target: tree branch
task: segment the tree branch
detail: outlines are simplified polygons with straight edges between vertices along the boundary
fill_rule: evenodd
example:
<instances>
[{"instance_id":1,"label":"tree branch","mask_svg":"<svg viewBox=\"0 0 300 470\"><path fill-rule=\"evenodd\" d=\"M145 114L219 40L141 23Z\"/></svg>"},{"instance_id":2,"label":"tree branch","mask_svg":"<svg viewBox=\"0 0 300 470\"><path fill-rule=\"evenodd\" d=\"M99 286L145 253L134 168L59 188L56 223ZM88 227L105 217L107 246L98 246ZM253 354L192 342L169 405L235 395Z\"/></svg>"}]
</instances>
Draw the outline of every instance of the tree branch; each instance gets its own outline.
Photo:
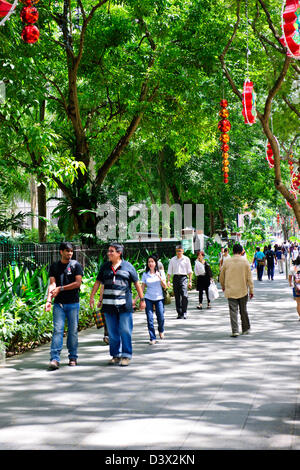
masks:
<instances>
[{"instance_id":1,"label":"tree branch","mask_svg":"<svg viewBox=\"0 0 300 470\"><path fill-rule=\"evenodd\" d=\"M222 67L226 77L230 84L233 91L238 97L242 102L242 95L239 91L234 81L229 72L225 63L225 56L227 53L237 34L240 22L240 4L241 0L237 0L237 6L236 15L237 19L235 23L233 32L224 49L222 53L219 57Z\"/></svg>"},{"instance_id":2,"label":"tree branch","mask_svg":"<svg viewBox=\"0 0 300 470\"><path fill-rule=\"evenodd\" d=\"M300 112L291 102L290 104L289 100L284 96L282 97L284 101L291 110L299 117L300 117Z\"/></svg>"},{"instance_id":3,"label":"tree branch","mask_svg":"<svg viewBox=\"0 0 300 470\"><path fill-rule=\"evenodd\" d=\"M279 90L284 80L288 70L291 60L291 58L286 55L282 70L274 85L269 92L265 105L264 112L264 119L268 120L270 116L271 111L272 101L275 96Z\"/></svg>"}]
</instances>

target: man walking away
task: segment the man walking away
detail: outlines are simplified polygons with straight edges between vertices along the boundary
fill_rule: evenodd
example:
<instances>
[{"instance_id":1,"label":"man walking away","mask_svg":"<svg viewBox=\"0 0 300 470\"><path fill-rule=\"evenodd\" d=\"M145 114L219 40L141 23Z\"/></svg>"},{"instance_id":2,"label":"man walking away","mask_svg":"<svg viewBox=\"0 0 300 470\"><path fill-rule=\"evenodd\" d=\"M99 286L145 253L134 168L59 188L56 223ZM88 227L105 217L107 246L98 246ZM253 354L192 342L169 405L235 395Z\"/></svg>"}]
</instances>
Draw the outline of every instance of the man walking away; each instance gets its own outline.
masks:
<instances>
[{"instance_id":1,"label":"man walking away","mask_svg":"<svg viewBox=\"0 0 300 470\"><path fill-rule=\"evenodd\" d=\"M249 262L245 258L241 256L243 249L242 245L236 244L233 247L233 256L225 262L220 274L220 282L223 290L228 301L232 333L232 337L236 337L239 336L238 318L238 309L241 317L242 329L242 334L248 334L250 329L250 324L247 310L248 292L251 300L254 288L251 270Z\"/></svg>"},{"instance_id":2,"label":"man walking away","mask_svg":"<svg viewBox=\"0 0 300 470\"><path fill-rule=\"evenodd\" d=\"M53 322L54 328L51 345L49 370L55 370L59 368L60 362L60 355L63 345L63 340L65 321L67 320L68 327L67 342L67 346L69 354L69 366L77 366L78 332L79 308L79 291L82 280L83 270L79 262L71 259L73 255L73 247L71 243L66 242L62 242L59 248L61 259L50 266L49 274L50 282L48 290L48 295L45 310L50 312L52 305L52 299L54 299L53 312Z\"/></svg>"},{"instance_id":3,"label":"man walking away","mask_svg":"<svg viewBox=\"0 0 300 470\"><path fill-rule=\"evenodd\" d=\"M176 248L176 255L170 260L168 268L168 286L171 287L170 280L171 276L173 276L173 287L175 299L177 314L178 314L177 319L187 318L188 296L188 288L192 288L192 275L193 273L190 260L187 256L183 255L184 251L181 245L177 245Z\"/></svg>"},{"instance_id":4,"label":"man walking away","mask_svg":"<svg viewBox=\"0 0 300 470\"><path fill-rule=\"evenodd\" d=\"M267 267L268 275L268 279L270 280L274 280L275 259L275 253L271 248L271 244L270 246L269 244L268 249L266 252Z\"/></svg>"}]
</instances>

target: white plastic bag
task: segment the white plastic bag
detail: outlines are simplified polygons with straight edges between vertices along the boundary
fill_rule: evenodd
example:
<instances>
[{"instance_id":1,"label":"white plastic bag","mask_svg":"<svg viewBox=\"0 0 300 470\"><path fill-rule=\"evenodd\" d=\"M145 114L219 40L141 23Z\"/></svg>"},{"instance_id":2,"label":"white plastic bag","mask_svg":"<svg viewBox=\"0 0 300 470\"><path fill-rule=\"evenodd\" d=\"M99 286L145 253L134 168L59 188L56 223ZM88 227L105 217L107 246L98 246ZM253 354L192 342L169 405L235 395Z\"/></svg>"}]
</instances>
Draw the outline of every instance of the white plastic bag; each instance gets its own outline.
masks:
<instances>
[{"instance_id":1,"label":"white plastic bag","mask_svg":"<svg viewBox=\"0 0 300 470\"><path fill-rule=\"evenodd\" d=\"M219 296L218 288L217 287L214 281L211 281L210 285L208 290L209 296L210 301L216 300Z\"/></svg>"}]
</instances>

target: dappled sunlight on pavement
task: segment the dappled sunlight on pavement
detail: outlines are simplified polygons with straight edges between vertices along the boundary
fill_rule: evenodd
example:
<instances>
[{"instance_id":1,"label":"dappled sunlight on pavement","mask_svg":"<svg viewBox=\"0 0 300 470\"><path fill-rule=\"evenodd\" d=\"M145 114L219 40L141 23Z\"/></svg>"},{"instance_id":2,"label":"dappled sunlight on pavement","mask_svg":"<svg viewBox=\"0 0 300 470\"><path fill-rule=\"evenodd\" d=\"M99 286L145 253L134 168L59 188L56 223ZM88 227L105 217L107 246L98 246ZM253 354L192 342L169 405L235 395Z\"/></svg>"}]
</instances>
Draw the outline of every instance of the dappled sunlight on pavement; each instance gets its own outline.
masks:
<instances>
[{"instance_id":1,"label":"dappled sunlight on pavement","mask_svg":"<svg viewBox=\"0 0 300 470\"><path fill-rule=\"evenodd\" d=\"M189 292L188 320L177 320L173 301L166 308L166 338L155 345L149 345L145 312L134 312L133 357L130 367L108 366L109 349L102 341L103 331L93 328L79 333L79 364L75 369L67 366L67 350L63 349L61 368L54 372L48 372L49 344L6 361L6 366L0 368L0 449L248 449L300 449L300 378L299 365L300 325L288 283L283 275L276 275L274 281L255 282L255 297L248 304L251 334L232 339L227 302L219 288L220 296L212 305L212 310L206 309L206 300L202 312L196 309L198 295L196 291Z\"/></svg>"}]
</instances>

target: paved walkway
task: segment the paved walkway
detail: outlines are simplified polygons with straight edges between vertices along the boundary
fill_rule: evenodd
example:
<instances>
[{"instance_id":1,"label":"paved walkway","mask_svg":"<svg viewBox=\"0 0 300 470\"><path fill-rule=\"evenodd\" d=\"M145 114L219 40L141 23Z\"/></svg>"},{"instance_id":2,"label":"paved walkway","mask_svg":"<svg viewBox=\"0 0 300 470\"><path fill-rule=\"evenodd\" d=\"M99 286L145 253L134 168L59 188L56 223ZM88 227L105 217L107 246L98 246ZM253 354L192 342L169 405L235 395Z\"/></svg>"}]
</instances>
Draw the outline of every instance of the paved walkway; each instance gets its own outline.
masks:
<instances>
[{"instance_id":1,"label":"paved walkway","mask_svg":"<svg viewBox=\"0 0 300 470\"><path fill-rule=\"evenodd\" d=\"M190 292L189 315L188 320L175 320L174 299L166 312L166 339L153 346L149 345L144 313L134 313L134 356L130 367L107 366L108 347L102 343L102 330L90 329L80 333L80 355L78 368L68 368L66 349L62 354L62 367L57 371L48 373L49 344L8 360L5 367L0 368L0 449L85 450L113 449L182 450L247 449L251 450L288 449L300 449L300 370L299 366L300 326L290 288L284 276L277 274L274 281L255 282L255 298L248 303L252 334L231 339L227 302L220 290L220 297L213 305L212 310L197 311L197 292Z\"/></svg>"}]
</instances>

